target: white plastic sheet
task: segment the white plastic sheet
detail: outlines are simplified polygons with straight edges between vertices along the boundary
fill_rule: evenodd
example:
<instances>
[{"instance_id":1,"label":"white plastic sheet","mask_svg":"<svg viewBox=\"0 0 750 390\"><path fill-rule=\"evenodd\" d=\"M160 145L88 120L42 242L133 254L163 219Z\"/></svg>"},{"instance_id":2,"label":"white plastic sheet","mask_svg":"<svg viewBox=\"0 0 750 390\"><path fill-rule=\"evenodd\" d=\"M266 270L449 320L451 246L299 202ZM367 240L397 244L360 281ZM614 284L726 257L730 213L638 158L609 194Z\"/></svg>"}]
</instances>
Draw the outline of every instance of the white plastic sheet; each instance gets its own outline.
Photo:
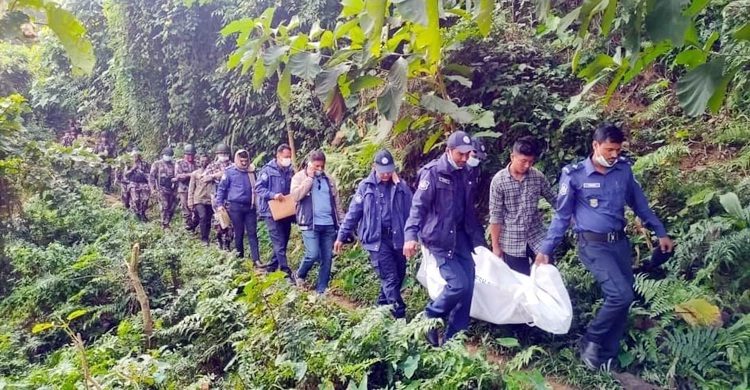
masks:
<instances>
[{"instance_id":1,"label":"white plastic sheet","mask_svg":"<svg viewBox=\"0 0 750 390\"><path fill-rule=\"evenodd\" d=\"M533 266L531 276L515 272L500 258L496 256L487 248L477 247L473 256L476 268L475 286L471 309L471 317L496 324L508 324L525 323L555 334L564 334L568 332L572 319L572 307L569 296L558 270L552 265ZM435 299L439 296L446 284L441 275L434 256L426 248L422 247L422 262L416 277L427 289L431 299Z\"/></svg>"}]
</instances>

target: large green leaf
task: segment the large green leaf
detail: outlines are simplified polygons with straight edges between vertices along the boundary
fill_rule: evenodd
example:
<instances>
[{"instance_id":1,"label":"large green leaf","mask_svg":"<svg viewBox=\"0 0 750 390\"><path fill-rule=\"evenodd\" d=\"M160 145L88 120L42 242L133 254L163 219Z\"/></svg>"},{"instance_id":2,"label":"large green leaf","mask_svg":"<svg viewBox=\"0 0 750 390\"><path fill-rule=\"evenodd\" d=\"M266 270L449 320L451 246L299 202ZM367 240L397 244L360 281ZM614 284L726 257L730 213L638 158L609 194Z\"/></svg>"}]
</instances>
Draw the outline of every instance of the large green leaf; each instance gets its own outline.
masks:
<instances>
[{"instance_id":1,"label":"large green leaf","mask_svg":"<svg viewBox=\"0 0 750 390\"><path fill-rule=\"evenodd\" d=\"M86 30L82 23L76 19L74 15L63 9L55 3L48 2L44 5L49 28L56 34L70 59L74 74L90 74L93 70L96 61L91 43L85 36Z\"/></svg>"},{"instance_id":2,"label":"large green leaf","mask_svg":"<svg viewBox=\"0 0 750 390\"><path fill-rule=\"evenodd\" d=\"M594 60L583 69L579 72L578 77L586 79L588 82L599 76L603 70L617 67L618 65L613 58L608 55L604 54L599 54Z\"/></svg>"},{"instance_id":3,"label":"large green leaf","mask_svg":"<svg viewBox=\"0 0 750 390\"><path fill-rule=\"evenodd\" d=\"M350 66L347 64L339 64L325 70L318 75L315 81L315 93L324 105L324 107L328 107L332 102L334 95L334 91L338 89L338 80L340 76L349 70Z\"/></svg>"},{"instance_id":4,"label":"large green leaf","mask_svg":"<svg viewBox=\"0 0 750 390\"><path fill-rule=\"evenodd\" d=\"M734 217L738 219L744 219L745 215L744 211L738 196L735 192L730 192L720 196L719 200L721 204L727 213Z\"/></svg>"},{"instance_id":5,"label":"large green leaf","mask_svg":"<svg viewBox=\"0 0 750 390\"><path fill-rule=\"evenodd\" d=\"M493 0L480 0L475 19L480 32L483 36L487 36L489 34L492 24L493 14L495 3Z\"/></svg>"},{"instance_id":6,"label":"large green leaf","mask_svg":"<svg viewBox=\"0 0 750 390\"><path fill-rule=\"evenodd\" d=\"M401 57L395 61L390 70L387 80L387 84L384 90L377 99L377 107L379 111L384 117L392 122L396 122L398 118L399 112L407 86L408 67L408 63L405 58Z\"/></svg>"},{"instance_id":7,"label":"large green leaf","mask_svg":"<svg viewBox=\"0 0 750 390\"><path fill-rule=\"evenodd\" d=\"M263 56L264 65L270 68L277 66L282 56L288 52L291 46L271 46L264 51Z\"/></svg>"},{"instance_id":8,"label":"large green leaf","mask_svg":"<svg viewBox=\"0 0 750 390\"><path fill-rule=\"evenodd\" d=\"M609 35L615 15L617 7L617 0L609 0L606 9L602 18L601 29L602 27L602 32L605 36Z\"/></svg>"},{"instance_id":9,"label":"large green leaf","mask_svg":"<svg viewBox=\"0 0 750 390\"><path fill-rule=\"evenodd\" d=\"M689 0L648 0L647 13L645 17L645 23L646 29L652 41L657 42L664 40L669 40L676 46L682 46L685 41L685 37L692 24L691 17L684 14L685 7L690 4Z\"/></svg>"},{"instance_id":10,"label":"large green leaf","mask_svg":"<svg viewBox=\"0 0 750 390\"><path fill-rule=\"evenodd\" d=\"M384 80L379 77L371 75L363 75L354 80L350 88L351 92L355 93L359 92L363 90L375 88L383 84Z\"/></svg>"},{"instance_id":11,"label":"large green leaf","mask_svg":"<svg viewBox=\"0 0 750 390\"><path fill-rule=\"evenodd\" d=\"M737 40L746 40L750 41L750 23L746 23L743 27L739 28L733 35L733 38Z\"/></svg>"},{"instance_id":12,"label":"large green leaf","mask_svg":"<svg viewBox=\"0 0 750 390\"><path fill-rule=\"evenodd\" d=\"M321 53L302 52L300 53L292 54L289 59L288 65L292 75L302 78L302 79L311 81L314 80L321 71L320 63L321 57Z\"/></svg>"},{"instance_id":13,"label":"large green leaf","mask_svg":"<svg viewBox=\"0 0 750 390\"><path fill-rule=\"evenodd\" d=\"M420 99L420 105L429 111L432 111L449 116L459 124L468 124L473 122L477 117L465 107L459 107L451 101L447 100L435 95L429 94L427 95L423 95Z\"/></svg>"},{"instance_id":14,"label":"large green leaf","mask_svg":"<svg viewBox=\"0 0 750 390\"><path fill-rule=\"evenodd\" d=\"M395 4L398 11L404 18L414 23L422 25L427 25L428 21L426 4L426 0L393 0L393 4Z\"/></svg>"},{"instance_id":15,"label":"large green leaf","mask_svg":"<svg viewBox=\"0 0 750 390\"><path fill-rule=\"evenodd\" d=\"M67 320L70 321L71 321L86 314L88 311L85 309L79 309L74 311L67 316Z\"/></svg>"},{"instance_id":16,"label":"large green leaf","mask_svg":"<svg viewBox=\"0 0 750 390\"><path fill-rule=\"evenodd\" d=\"M718 57L707 63L701 65L687 72L677 83L677 93L680 104L687 114L691 116L697 116L704 113L708 103L714 93L721 82L724 73L725 61L723 57Z\"/></svg>"},{"instance_id":17,"label":"large green leaf","mask_svg":"<svg viewBox=\"0 0 750 390\"><path fill-rule=\"evenodd\" d=\"M254 90L259 90L262 85L263 81L266 77L266 70L265 66L263 62L262 56L257 56L255 64L253 68L253 75L252 82Z\"/></svg>"},{"instance_id":18,"label":"large green leaf","mask_svg":"<svg viewBox=\"0 0 750 390\"><path fill-rule=\"evenodd\" d=\"M345 17L356 16L360 14L364 10L365 4L363 0L342 0L342 9L341 16Z\"/></svg>"},{"instance_id":19,"label":"large green leaf","mask_svg":"<svg viewBox=\"0 0 750 390\"><path fill-rule=\"evenodd\" d=\"M588 32L589 25L593 17L599 13L605 10L610 0L585 0L581 6L579 15L579 19L581 24L579 28L579 37L585 37Z\"/></svg>"},{"instance_id":20,"label":"large green leaf","mask_svg":"<svg viewBox=\"0 0 750 390\"><path fill-rule=\"evenodd\" d=\"M435 74L437 71L437 64L440 62L442 42L439 23L440 23L439 0L425 0L427 12L428 22L427 29L418 39L422 39L426 38L428 58L428 67L431 74Z\"/></svg>"},{"instance_id":21,"label":"large green leaf","mask_svg":"<svg viewBox=\"0 0 750 390\"><path fill-rule=\"evenodd\" d=\"M387 0L365 0L366 18L361 18L362 22L361 25L364 31L368 36L369 40L368 45L370 51L375 57L379 57L381 52L381 38L386 12L386 8Z\"/></svg>"},{"instance_id":22,"label":"large green leaf","mask_svg":"<svg viewBox=\"0 0 750 390\"><path fill-rule=\"evenodd\" d=\"M282 111L285 116L288 112L289 105L291 100L291 75L290 68L291 67L287 66L282 73L277 86L277 94L281 107Z\"/></svg>"},{"instance_id":23,"label":"large green leaf","mask_svg":"<svg viewBox=\"0 0 750 390\"><path fill-rule=\"evenodd\" d=\"M245 33L251 30L254 26L254 20L249 18L242 18L244 19L235 20L231 22L221 30L222 37L226 37L231 34L240 32Z\"/></svg>"},{"instance_id":24,"label":"large green leaf","mask_svg":"<svg viewBox=\"0 0 750 390\"><path fill-rule=\"evenodd\" d=\"M723 105L724 100L727 92L728 86L740 68L738 67L725 73L720 83L718 84L714 93L709 100L708 105L709 109L714 113L718 113Z\"/></svg>"},{"instance_id":25,"label":"large green leaf","mask_svg":"<svg viewBox=\"0 0 750 390\"><path fill-rule=\"evenodd\" d=\"M702 50L697 48L690 48L679 53L675 58L674 62L678 65L685 65L688 69L696 67L706 62L707 57L706 53Z\"/></svg>"}]
</instances>

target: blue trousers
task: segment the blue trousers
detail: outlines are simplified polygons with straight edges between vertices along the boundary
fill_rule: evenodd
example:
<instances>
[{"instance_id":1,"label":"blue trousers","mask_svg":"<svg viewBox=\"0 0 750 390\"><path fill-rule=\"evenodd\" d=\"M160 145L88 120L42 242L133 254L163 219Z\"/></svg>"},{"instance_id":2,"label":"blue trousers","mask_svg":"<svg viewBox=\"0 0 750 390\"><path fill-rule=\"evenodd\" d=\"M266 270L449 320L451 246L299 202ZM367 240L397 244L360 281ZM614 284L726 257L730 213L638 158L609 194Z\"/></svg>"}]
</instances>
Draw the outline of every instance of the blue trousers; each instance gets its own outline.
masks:
<instances>
[{"instance_id":1,"label":"blue trousers","mask_svg":"<svg viewBox=\"0 0 750 390\"><path fill-rule=\"evenodd\" d=\"M316 293L323 294L329 285L332 264L333 246L337 232L335 226L317 226L313 229L305 230L302 231L303 241L305 248L305 256L297 272L297 278L305 279L307 275L316 261L320 261L320 267L318 280L316 286Z\"/></svg>"},{"instance_id":2,"label":"blue trousers","mask_svg":"<svg viewBox=\"0 0 750 390\"><path fill-rule=\"evenodd\" d=\"M255 208L250 205L229 202L227 209L230 218L234 229L234 238L235 248L240 258L244 258L244 245L243 238L246 230L250 248L252 261L256 263L260 263L259 244L257 234L257 214Z\"/></svg>"},{"instance_id":3,"label":"blue trousers","mask_svg":"<svg viewBox=\"0 0 750 390\"><path fill-rule=\"evenodd\" d=\"M445 332L445 340L451 338L454 334L467 329L470 322L470 313L475 277L475 266L472 256L471 240L465 232L457 232L457 244L452 259L436 256L436 260L441 274L447 283L441 295L427 305L424 315L429 318L442 318L447 316L447 324Z\"/></svg>"},{"instance_id":4,"label":"blue trousers","mask_svg":"<svg viewBox=\"0 0 750 390\"><path fill-rule=\"evenodd\" d=\"M629 309L634 297L633 287L634 279L631 262L631 250L629 240L623 239L613 243L587 241L579 236L578 247L579 258L592 274L599 284L604 296L604 303L595 318L589 325L584 339L601 345L600 354L602 359L617 358L621 339L627 326Z\"/></svg>"},{"instance_id":5,"label":"blue trousers","mask_svg":"<svg viewBox=\"0 0 750 390\"><path fill-rule=\"evenodd\" d=\"M271 261L268 265L268 271L272 272L278 269L287 273L287 274L291 274L286 255L288 243L290 238L292 221L293 217L283 219L276 221L271 217L266 217L265 221L269 234L273 249L273 256Z\"/></svg>"},{"instance_id":6,"label":"blue trousers","mask_svg":"<svg viewBox=\"0 0 750 390\"><path fill-rule=\"evenodd\" d=\"M402 248L394 248L391 234L386 235L384 231L378 251L370 251L370 261L375 271L379 278L381 286L380 293L378 300L378 305L393 305L394 308L392 312L395 318L405 318L406 306L401 295L401 289L406 273L406 260L403 255Z\"/></svg>"}]
</instances>

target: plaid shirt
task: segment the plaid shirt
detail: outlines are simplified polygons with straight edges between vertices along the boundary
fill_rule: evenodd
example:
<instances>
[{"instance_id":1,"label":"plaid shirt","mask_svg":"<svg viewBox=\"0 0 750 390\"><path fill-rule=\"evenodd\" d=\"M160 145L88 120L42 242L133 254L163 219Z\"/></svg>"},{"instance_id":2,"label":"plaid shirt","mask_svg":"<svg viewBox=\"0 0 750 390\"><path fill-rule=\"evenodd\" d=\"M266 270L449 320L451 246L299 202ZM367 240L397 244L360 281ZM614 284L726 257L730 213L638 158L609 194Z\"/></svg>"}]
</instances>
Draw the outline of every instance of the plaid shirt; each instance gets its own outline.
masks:
<instances>
[{"instance_id":1,"label":"plaid shirt","mask_svg":"<svg viewBox=\"0 0 750 390\"><path fill-rule=\"evenodd\" d=\"M536 254L546 233L542 214L538 207L539 199L543 197L554 207L556 203L556 195L552 190L546 177L538 170L532 167L523 180L519 181L514 178L507 167L493 177L490 188L490 223L502 225L500 244L503 252L512 256L526 257L527 243Z\"/></svg>"},{"instance_id":2,"label":"plaid shirt","mask_svg":"<svg viewBox=\"0 0 750 390\"><path fill-rule=\"evenodd\" d=\"M208 176L212 176L214 180L211 185L207 187L212 200L212 204L215 211L217 207L216 202L216 186L220 180L223 173L226 168L231 165L231 161L221 162L217 160L209 164L200 176L202 178Z\"/></svg>"}]
</instances>

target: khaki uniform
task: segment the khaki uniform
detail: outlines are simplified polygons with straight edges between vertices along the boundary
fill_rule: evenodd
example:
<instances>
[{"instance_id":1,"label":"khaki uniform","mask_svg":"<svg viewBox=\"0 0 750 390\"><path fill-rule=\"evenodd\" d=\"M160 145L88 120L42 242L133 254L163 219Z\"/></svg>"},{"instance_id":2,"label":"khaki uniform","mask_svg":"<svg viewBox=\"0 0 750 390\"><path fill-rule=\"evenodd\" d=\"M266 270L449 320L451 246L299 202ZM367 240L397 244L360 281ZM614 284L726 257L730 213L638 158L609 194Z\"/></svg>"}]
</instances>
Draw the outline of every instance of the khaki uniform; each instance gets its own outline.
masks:
<instances>
[{"instance_id":1,"label":"khaki uniform","mask_svg":"<svg viewBox=\"0 0 750 390\"><path fill-rule=\"evenodd\" d=\"M161 211L161 222L163 227L169 227L174 213L176 201L175 163L161 160L154 163L151 169L149 178L152 191L156 192L158 196L158 200Z\"/></svg>"},{"instance_id":2,"label":"khaki uniform","mask_svg":"<svg viewBox=\"0 0 750 390\"><path fill-rule=\"evenodd\" d=\"M216 216L216 212L218 208L216 202L216 186L222 177L224 170L232 163L229 160L224 162L216 161L212 163L206 168L201 177L209 176L213 178L211 192L211 201L214 214L213 217L213 226L217 233L217 237L219 245L222 249L230 250L234 232L231 226L226 229L222 229Z\"/></svg>"}]
</instances>

